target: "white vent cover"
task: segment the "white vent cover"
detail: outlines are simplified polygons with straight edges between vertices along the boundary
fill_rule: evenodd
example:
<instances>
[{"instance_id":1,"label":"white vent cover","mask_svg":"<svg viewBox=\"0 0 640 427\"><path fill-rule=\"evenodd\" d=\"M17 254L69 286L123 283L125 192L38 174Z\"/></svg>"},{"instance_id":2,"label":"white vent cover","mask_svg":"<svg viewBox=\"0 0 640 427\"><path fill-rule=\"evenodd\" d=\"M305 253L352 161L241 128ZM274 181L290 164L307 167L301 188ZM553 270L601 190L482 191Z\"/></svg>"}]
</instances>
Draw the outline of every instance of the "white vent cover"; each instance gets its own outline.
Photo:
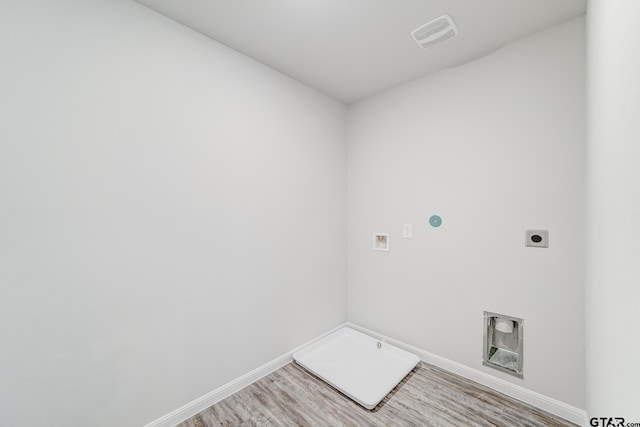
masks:
<instances>
[{"instance_id":1,"label":"white vent cover","mask_svg":"<svg viewBox=\"0 0 640 427\"><path fill-rule=\"evenodd\" d=\"M451 16L445 14L419 27L410 33L411 35L416 42L421 48L425 49L429 46L440 41L450 38L457 35L458 31L457 27Z\"/></svg>"}]
</instances>

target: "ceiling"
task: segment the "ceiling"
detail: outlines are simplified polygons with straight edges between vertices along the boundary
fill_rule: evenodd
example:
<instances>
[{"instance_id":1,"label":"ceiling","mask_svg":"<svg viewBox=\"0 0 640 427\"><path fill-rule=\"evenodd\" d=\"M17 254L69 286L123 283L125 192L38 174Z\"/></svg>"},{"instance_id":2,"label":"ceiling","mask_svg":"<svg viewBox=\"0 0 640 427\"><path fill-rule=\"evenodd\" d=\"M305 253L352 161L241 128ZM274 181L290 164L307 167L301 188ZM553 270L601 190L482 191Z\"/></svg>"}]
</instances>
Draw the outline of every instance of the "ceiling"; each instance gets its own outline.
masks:
<instances>
[{"instance_id":1,"label":"ceiling","mask_svg":"<svg viewBox=\"0 0 640 427\"><path fill-rule=\"evenodd\" d=\"M351 103L443 68L456 66L482 56L514 40L585 13L586 0L219 0L136 0L143 4L285 74L345 103ZM459 35L423 50L411 39L410 32L421 25L445 13L451 14L458 27Z\"/></svg>"}]
</instances>

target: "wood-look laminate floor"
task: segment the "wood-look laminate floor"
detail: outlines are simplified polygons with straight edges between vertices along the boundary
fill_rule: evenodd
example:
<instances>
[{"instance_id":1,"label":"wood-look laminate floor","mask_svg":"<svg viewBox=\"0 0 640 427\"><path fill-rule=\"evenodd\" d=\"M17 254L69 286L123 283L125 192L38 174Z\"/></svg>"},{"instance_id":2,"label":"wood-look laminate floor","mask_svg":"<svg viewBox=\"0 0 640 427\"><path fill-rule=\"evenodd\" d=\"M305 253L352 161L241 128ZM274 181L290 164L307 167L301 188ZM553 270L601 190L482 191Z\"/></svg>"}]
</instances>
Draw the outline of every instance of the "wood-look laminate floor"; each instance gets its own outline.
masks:
<instances>
[{"instance_id":1,"label":"wood-look laminate floor","mask_svg":"<svg viewBox=\"0 0 640 427\"><path fill-rule=\"evenodd\" d=\"M178 425L180 427L244 426L455 426L507 426L512 427L549 426L575 426L570 423L529 405L431 365L421 363L373 410L365 409L292 362Z\"/></svg>"}]
</instances>

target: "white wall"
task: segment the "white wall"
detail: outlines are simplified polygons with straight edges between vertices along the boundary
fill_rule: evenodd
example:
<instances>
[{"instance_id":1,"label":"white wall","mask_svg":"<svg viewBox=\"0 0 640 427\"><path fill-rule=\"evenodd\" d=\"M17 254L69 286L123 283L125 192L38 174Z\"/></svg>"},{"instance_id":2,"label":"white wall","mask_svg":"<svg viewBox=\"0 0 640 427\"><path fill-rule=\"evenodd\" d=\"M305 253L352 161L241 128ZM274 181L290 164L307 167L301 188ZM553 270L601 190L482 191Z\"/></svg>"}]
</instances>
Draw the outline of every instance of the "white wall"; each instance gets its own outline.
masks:
<instances>
[{"instance_id":1,"label":"white wall","mask_svg":"<svg viewBox=\"0 0 640 427\"><path fill-rule=\"evenodd\" d=\"M80 1L4 0L0 19L0 336L0 426L48 425L137 426L155 419L346 321L346 157L345 106L129 0Z\"/></svg>"},{"instance_id":2,"label":"white wall","mask_svg":"<svg viewBox=\"0 0 640 427\"><path fill-rule=\"evenodd\" d=\"M584 25L581 17L519 41L479 60L453 69L444 70L352 106L349 111L348 134L349 320L392 337L578 407L584 408L584 375L583 322L585 155ZM482 366L483 309L524 318L524 381ZM524 248L524 231L528 228L550 229L550 249ZM390 253L372 251L373 232L390 232ZM402 223L413 223L414 239L401 239ZM433 213L443 217L443 225L436 229L426 222Z\"/></svg>"},{"instance_id":3,"label":"white wall","mask_svg":"<svg viewBox=\"0 0 640 427\"><path fill-rule=\"evenodd\" d=\"M640 347L638 314L640 302L640 165L640 52L638 48L640 29L637 24L640 13L640 3L633 0L608 1L590 0L587 17L588 65L588 213L587 240L588 244L586 302L586 353L587 407L590 417L625 417L627 422L640 422Z\"/></svg>"}]
</instances>

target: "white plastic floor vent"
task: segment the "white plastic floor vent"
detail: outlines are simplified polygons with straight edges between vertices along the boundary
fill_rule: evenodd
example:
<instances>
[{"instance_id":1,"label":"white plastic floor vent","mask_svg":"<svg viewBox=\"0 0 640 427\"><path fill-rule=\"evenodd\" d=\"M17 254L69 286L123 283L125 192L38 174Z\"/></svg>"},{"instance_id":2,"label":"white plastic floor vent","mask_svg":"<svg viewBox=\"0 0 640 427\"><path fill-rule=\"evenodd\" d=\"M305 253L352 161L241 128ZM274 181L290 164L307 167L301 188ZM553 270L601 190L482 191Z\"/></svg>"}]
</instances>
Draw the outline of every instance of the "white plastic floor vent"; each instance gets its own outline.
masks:
<instances>
[{"instance_id":1,"label":"white plastic floor vent","mask_svg":"<svg viewBox=\"0 0 640 427\"><path fill-rule=\"evenodd\" d=\"M445 14L419 27L411 32L412 37L421 48L425 49L429 46L440 41L453 37L459 33L456 25L451 16Z\"/></svg>"}]
</instances>

